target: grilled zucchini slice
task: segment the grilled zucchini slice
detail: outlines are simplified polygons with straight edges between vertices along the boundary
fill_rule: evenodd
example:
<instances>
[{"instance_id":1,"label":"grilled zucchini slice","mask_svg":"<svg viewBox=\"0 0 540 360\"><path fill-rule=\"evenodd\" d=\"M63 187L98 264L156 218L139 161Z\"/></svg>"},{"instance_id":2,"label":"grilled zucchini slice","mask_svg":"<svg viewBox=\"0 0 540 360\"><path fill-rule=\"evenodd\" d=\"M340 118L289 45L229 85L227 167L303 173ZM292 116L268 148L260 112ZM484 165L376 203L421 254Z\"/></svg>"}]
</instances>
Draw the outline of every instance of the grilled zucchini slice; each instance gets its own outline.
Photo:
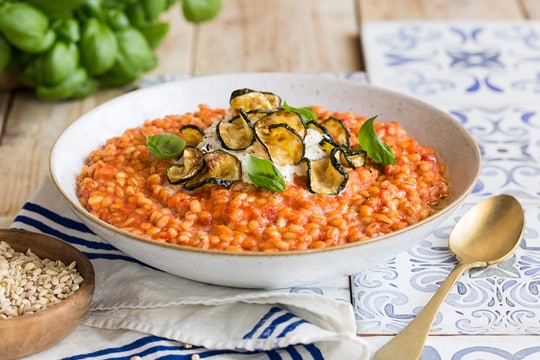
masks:
<instances>
[{"instance_id":1,"label":"grilled zucchini slice","mask_svg":"<svg viewBox=\"0 0 540 360\"><path fill-rule=\"evenodd\" d=\"M256 136L266 150L271 161L281 166L290 165L295 165L300 163L304 157L305 149L303 141L299 134L292 128L286 124L282 123L278 123L263 127L255 127Z\"/></svg>"},{"instance_id":2,"label":"grilled zucchini slice","mask_svg":"<svg viewBox=\"0 0 540 360\"><path fill-rule=\"evenodd\" d=\"M299 114L291 111L281 109L267 115L259 120L255 124L255 128L261 128L268 127L275 124L285 124L289 127L295 130L298 135L302 138L303 140L306 134L306 127Z\"/></svg>"},{"instance_id":3,"label":"grilled zucchini slice","mask_svg":"<svg viewBox=\"0 0 540 360\"><path fill-rule=\"evenodd\" d=\"M249 119L253 124L255 123L262 118L272 113L274 111L272 110L265 110L259 109L255 109L247 112L246 113Z\"/></svg>"},{"instance_id":4,"label":"grilled zucchini slice","mask_svg":"<svg viewBox=\"0 0 540 360\"><path fill-rule=\"evenodd\" d=\"M262 92L246 88L244 89L239 89L232 92L229 100L232 116L236 115L241 108L245 113L254 110L273 110L278 108L281 103L281 98L273 93L267 92Z\"/></svg>"},{"instance_id":5,"label":"grilled zucchini slice","mask_svg":"<svg viewBox=\"0 0 540 360\"><path fill-rule=\"evenodd\" d=\"M315 160L305 159L307 166L307 176L306 181L308 190L313 193L319 194L336 195L340 193L346 186L348 179L348 174L346 170L342 165L340 160L342 149L337 147L332 150L330 155L331 156Z\"/></svg>"},{"instance_id":6,"label":"grilled zucchini slice","mask_svg":"<svg viewBox=\"0 0 540 360\"><path fill-rule=\"evenodd\" d=\"M364 166L366 161L366 152L361 150L357 151L343 151L342 154L342 163L343 163L347 166L351 167L353 169Z\"/></svg>"},{"instance_id":7,"label":"grilled zucchini slice","mask_svg":"<svg viewBox=\"0 0 540 360\"><path fill-rule=\"evenodd\" d=\"M337 144L346 148L349 148L350 144L350 134L349 132L343 123L343 121L338 119L333 118L329 118L321 123L321 124L327 131L330 135L333 141Z\"/></svg>"},{"instance_id":8,"label":"grilled zucchini slice","mask_svg":"<svg viewBox=\"0 0 540 360\"><path fill-rule=\"evenodd\" d=\"M327 153L330 154L333 149L340 146L333 142L333 141L329 136L328 138L324 138L319 142L319 146Z\"/></svg>"},{"instance_id":9,"label":"grilled zucchini slice","mask_svg":"<svg viewBox=\"0 0 540 360\"><path fill-rule=\"evenodd\" d=\"M274 109L276 109L280 107L282 103L282 101L281 97L271 92L262 92L268 100Z\"/></svg>"},{"instance_id":10,"label":"grilled zucchini slice","mask_svg":"<svg viewBox=\"0 0 540 360\"><path fill-rule=\"evenodd\" d=\"M199 127L195 125L189 124L185 125L183 125L180 129L180 133L183 139L186 141L186 145L189 146L196 147L205 135L204 130L203 130Z\"/></svg>"},{"instance_id":11,"label":"grilled zucchini slice","mask_svg":"<svg viewBox=\"0 0 540 360\"><path fill-rule=\"evenodd\" d=\"M322 125L318 122L312 121L308 123L307 122L306 127L307 129L311 129L315 130L323 135L325 135L329 138L331 138L331 136L327 129Z\"/></svg>"},{"instance_id":12,"label":"grilled zucchini slice","mask_svg":"<svg viewBox=\"0 0 540 360\"><path fill-rule=\"evenodd\" d=\"M202 171L205 165L203 158L204 156L202 152L198 149L194 147L188 146L183 151L181 159L182 160L182 164L175 164L166 169L166 176L169 182L173 184L177 184L183 182L192 178Z\"/></svg>"},{"instance_id":13,"label":"grilled zucchini slice","mask_svg":"<svg viewBox=\"0 0 540 360\"><path fill-rule=\"evenodd\" d=\"M207 184L216 184L227 188L231 186L236 182L242 180L242 173L241 164L237 157L222 150L216 150L205 154L204 155L205 168L201 172L191 179L186 182L184 186L185 190L192 190Z\"/></svg>"},{"instance_id":14,"label":"grilled zucchini slice","mask_svg":"<svg viewBox=\"0 0 540 360\"><path fill-rule=\"evenodd\" d=\"M220 121L217 126L216 131L218 139L224 148L230 150L243 150L252 145L255 140L255 132L247 114L240 110L240 114L229 121Z\"/></svg>"},{"instance_id":15,"label":"grilled zucchini slice","mask_svg":"<svg viewBox=\"0 0 540 360\"><path fill-rule=\"evenodd\" d=\"M362 150L357 150L345 149L338 145L328 138L324 138L319 142L319 146L327 153L330 154L336 148L340 149L340 160L342 165L348 167L355 169L364 166L366 157L366 152Z\"/></svg>"}]
</instances>

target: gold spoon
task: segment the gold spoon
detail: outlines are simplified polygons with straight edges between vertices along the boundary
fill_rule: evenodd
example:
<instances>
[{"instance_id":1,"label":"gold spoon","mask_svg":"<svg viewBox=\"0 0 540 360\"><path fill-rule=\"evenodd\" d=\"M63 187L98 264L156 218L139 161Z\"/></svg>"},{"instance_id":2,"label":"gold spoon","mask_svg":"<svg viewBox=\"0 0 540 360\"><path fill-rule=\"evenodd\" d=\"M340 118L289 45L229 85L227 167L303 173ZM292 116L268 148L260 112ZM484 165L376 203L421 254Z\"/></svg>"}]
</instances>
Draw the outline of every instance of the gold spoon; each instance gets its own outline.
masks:
<instances>
[{"instance_id":1,"label":"gold spoon","mask_svg":"<svg viewBox=\"0 0 540 360\"><path fill-rule=\"evenodd\" d=\"M500 262L508 258L514 251L518 245L524 230L524 215L521 205L514 197L507 195L498 195L482 201L471 208L458 222L449 237L449 248L459 262L420 313L395 337L375 353L374 360L392 360L397 358L409 360L418 359L422 352L425 340L440 306L462 273L470 268L484 267Z\"/></svg>"}]
</instances>

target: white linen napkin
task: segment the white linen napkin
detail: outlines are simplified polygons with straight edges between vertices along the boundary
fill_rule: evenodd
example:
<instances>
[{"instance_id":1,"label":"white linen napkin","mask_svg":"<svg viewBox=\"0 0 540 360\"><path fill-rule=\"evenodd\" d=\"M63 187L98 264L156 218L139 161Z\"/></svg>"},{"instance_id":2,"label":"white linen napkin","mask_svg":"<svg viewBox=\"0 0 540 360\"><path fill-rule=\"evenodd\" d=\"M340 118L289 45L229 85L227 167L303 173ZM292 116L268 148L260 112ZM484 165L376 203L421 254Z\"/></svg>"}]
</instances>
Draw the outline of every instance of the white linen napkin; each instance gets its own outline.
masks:
<instances>
[{"instance_id":1,"label":"white linen napkin","mask_svg":"<svg viewBox=\"0 0 540 360\"><path fill-rule=\"evenodd\" d=\"M50 180L46 178L15 219L11 228L21 229L49 234L72 244L86 254L92 262L96 273L96 290L90 310L74 333L59 344L29 358L66 359L129 359L136 355L145 359L170 358L190 359L193 354L198 354L200 358L229 359L369 359L367 343L357 336L352 306L348 303L320 295L291 292L287 289L268 291L230 288L210 285L188 280L153 269L124 254L94 234L77 219Z\"/></svg>"}]
</instances>

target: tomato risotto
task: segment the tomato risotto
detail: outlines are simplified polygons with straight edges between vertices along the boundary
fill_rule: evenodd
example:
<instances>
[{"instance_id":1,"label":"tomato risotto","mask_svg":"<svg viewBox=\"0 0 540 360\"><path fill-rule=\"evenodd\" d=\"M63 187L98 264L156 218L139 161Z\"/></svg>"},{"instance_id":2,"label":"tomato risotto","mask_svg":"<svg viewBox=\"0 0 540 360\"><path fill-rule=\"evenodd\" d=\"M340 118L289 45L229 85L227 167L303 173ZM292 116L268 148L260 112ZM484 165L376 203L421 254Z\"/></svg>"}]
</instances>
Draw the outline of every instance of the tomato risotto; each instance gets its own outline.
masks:
<instances>
[{"instance_id":1,"label":"tomato risotto","mask_svg":"<svg viewBox=\"0 0 540 360\"><path fill-rule=\"evenodd\" d=\"M117 228L158 241L205 249L237 251L281 251L323 248L364 240L392 232L416 223L437 211L440 201L448 195L448 186L444 166L432 148L420 144L408 135L398 122L372 121L372 131L394 157L390 163L375 162L362 148L359 134L368 118L351 113L330 112L318 106L309 107L317 119L312 125L296 131L288 119L286 125L273 123L259 130L256 125L269 116L267 108L254 120L253 111L239 111L244 119L235 120L235 109L216 109L201 104L196 112L179 115L171 115L147 121L139 127L126 130L121 136L112 138L89 155L77 182L79 200L92 214ZM160 134L172 134L186 141L184 155L177 155L172 158L160 158L151 151L148 138ZM264 154L272 166L254 173L245 164L251 154ZM217 151L226 156L227 170L215 176L212 162ZM268 182L259 180L273 171L284 181L285 187L276 189L274 175L270 176L273 186L264 186ZM336 125L342 126L347 136L339 140L331 128ZM186 129L196 129L202 138L193 143ZM251 130L254 140L241 145ZM219 134L219 142L208 137L209 132ZM309 151L309 140L318 146L317 151ZM358 154L362 155L360 163L350 160ZM251 151L247 156L244 151L258 147L261 152ZM216 150L215 143L221 143L222 150ZM281 148L275 143L280 142L288 144ZM317 124L328 124L325 130ZM295 107L291 112L302 113Z\"/></svg>"}]
</instances>

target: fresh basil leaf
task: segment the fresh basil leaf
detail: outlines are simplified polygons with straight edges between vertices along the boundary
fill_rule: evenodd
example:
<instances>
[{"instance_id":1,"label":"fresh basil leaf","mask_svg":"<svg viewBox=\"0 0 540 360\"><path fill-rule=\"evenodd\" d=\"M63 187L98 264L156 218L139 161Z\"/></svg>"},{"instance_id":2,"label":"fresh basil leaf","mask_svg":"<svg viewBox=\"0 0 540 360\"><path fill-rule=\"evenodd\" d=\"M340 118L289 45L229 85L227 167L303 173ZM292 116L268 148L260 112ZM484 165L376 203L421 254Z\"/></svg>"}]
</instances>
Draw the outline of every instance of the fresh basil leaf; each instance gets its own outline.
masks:
<instances>
[{"instance_id":1,"label":"fresh basil leaf","mask_svg":"<svg viewBox=\"0 0 540 360\"><path fill-rule=\"evenodd\" d=\"M373 123L378 116L374 116L366 121L361 128L358 135L358 140L361 147L366 152L369 157L377 163L385 166L388 165L396 164L396 159L392 149L388 144L381 141L375 132Z\"/></svg>"},{"instance_id":2,"label":"fresh basil leaf","mask_svg":"<svg viewBox=\"0 0 540 360\"><path fill-rule=\"evenodd\" d=\"M182 0L182 9L184 16L189 22L198 23L210 20L216 16L219 12L221 8L221 0Z\"/></svg>"},{"instance_id":3,"label":"fresh basil leaf","mask_svg":"<svg viewBox=\"0 0 540 360\"><path fill-rule=\"evenodd\" d=\"M251 181L256 185L262 188L277 192L285 190L286 186L284 178L280 172L270 160L263 159L252 155L246 155L246 170Z\"/></svg>"},{"instance_id":4,"label":"fresh basil leaf","mask_svg":"<svg viewBox=\"0 0 540 360\"><path fill-rule=\"evenodd\" d=\"M288 105L286 101L285 101L283 105L283 107L285 110L297 113L302 119L302 121L306 124L313 121L317 121L317 116L314 110L310 107L306 107L298 108Z\"/></svg>"},{"instance_id":5,"label":"fresh basil leaf","mask_svg":"<svg viewBox=\"0 0 540 360\"><path fill-rule=\"evenodd\" d=\"M181 154L185 147L186 143L183 139L176 135L171 133L162 133L160 134L152 135L147 137L146 142L149 149L152 154L158 158L167 159L175 158Z\"/></svg>"}]
</instances>

